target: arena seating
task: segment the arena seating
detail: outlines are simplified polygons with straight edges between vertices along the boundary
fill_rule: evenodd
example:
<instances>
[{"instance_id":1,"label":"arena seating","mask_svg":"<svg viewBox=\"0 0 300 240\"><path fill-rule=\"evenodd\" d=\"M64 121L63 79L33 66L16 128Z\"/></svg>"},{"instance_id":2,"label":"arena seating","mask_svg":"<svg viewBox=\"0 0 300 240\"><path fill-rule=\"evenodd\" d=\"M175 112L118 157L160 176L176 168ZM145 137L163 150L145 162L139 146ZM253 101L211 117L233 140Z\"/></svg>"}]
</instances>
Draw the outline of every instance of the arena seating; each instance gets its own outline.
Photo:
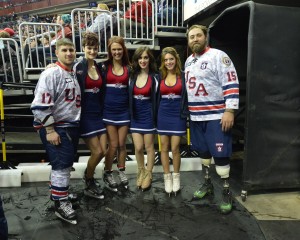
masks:
<instances>
[{"instance_id":1,"label":"arena seating","mask_svg":"<svg viewBox=\"0 0 300 240\"><path fill-rule=\"evenodd\" d=\"M127 48L133 50L141 46L146 46L156 50L160 50L160 38L165 37L179 38L178 37L184 38L186 28L183 23L182 11L175 11L182 6L183 0L180 0L180 4L177 0L165 0L165 4L161 5L159 0L149 0L147 5L138 6L136 2L130 1L116 0L117 12L112 12L103 10L95 9L76 8L71 11L72 20L71 24L72 28L72 40L76 46L77 54L77 58L83 56L82 46L81 45L84 32L86 32L92 21L98 14L104 13L110 15L110 21L102 30L98 32L99 40L99 61L105 60L107 56L107 41L113 35L123 36L125 40ZM33 45L28 43L33 41L37 43L45 34L51 39L50 35L52 32L56 33L59 29L63 29L61 24L32 22L22 22L19 26L19 40L22 44L17 52L22 63L17 65L22 72L22 78L15 79L14 76L8 80L13 82L32 81L37 81L40 72L49 64L56 61L54 45L51 47L40 44ZM129 9L124 14L121 9ZM173 16L171 19L168 18L169 14Z\"/></svg>"}]
</instances>

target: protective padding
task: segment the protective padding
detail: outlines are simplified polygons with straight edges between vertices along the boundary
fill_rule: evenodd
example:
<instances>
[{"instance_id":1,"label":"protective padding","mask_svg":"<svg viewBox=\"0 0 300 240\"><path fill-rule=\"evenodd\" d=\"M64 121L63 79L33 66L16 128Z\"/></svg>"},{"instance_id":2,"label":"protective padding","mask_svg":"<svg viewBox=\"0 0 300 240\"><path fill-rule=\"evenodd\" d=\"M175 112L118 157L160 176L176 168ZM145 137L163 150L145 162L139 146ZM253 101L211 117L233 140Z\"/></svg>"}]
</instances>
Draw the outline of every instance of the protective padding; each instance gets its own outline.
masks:
<instances>
[{"instance_id":1,"label":"protective padding","mask_svg":"<svg viewBox=\"0 0 300 240\"><path fill-rule=\"evenodd\" d=\"M216 171L218 175L222 178L229 178L230 169L230 165L221 166L217 166L216 164L215 168L216 166Z\"/></svg>"},{"instance_id":2,"label":"protective padding","mask_svg":"<svg viewBox=\"0 0 300 240\"><path fill-rule=\"evenodd\" d=\"M211 162L212 159L210 158L208 159L200 159L202 160L202 164L207 167L210 166Z\"/></svg>"}]
</instances>

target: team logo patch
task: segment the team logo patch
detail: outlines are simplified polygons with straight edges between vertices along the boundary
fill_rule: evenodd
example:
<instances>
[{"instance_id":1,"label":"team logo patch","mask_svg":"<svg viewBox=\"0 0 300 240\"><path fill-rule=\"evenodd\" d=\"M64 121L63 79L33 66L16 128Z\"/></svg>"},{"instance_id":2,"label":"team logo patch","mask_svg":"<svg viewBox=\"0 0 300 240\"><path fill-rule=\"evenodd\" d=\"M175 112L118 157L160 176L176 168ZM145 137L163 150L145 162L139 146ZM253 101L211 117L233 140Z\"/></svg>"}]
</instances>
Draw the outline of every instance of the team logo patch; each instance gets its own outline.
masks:
<instances>
[{"instance_id":1,"label":"team logo patch","mask_svg":"<svg viewBox=\"0 0 300 240\"><path fill-rule=\"evenodd\" d=\"M217 152L223 152L223 143L216 143L216 148Z\"/></svg>"},{"instance_id":2,"label":"team logo patch","mask_svg":"<svg viewBox=\"0 0 300 240\"><path fill-rule=\"evenodd\" d=\"M207 68L208 62L202 62L200 68L201 69L203 70Z\"/></svg>"},{"instance_id":3,"label":"team logo patch","mask_svg":"<svg viewBox=\"0 0 300 240\"><path fill-rule=\"evenodd\" d=\"M95 94L99 92L101 90L99 88L95 87L92 89L93 94L94 93Z\"/></svg>"},{"instance_id":4,"label":"team logo patch","mask_svg":"<svg viewBox=\"0 0 300 240\"><path fill-rule=\"evenodd\" d=\"M140 94L138 96L137 94L137 99L142 100L143 100L144 95Z\"/></svg>"},{"instance_id":5,"label":"team logo patch","mask_svg":"<svg viewBox=\"0 0 300 240\"><path fill-rule=\"evenodd\" d=\"M73 81L73 79L69 78L65 78L66 83L69 83Z\"/></svg>"},{"instance_id":6,"label":"team logo patch","mask_svg":"<svg viewBox=\"0 0 300 240\"><path fill-rule=\"evenodd\" d=\"M115 88L122 88L122 83L116 83L115 86Z\"/></svg>"},{"instance_id":7,"label":"team logo patch","mask_svg":"<svg viewBox=\"0 0 300 240\"><path fill-rule=\"evenodd\" d=\"M167 98L170 99L174 99L175 95L174 93L169 93L171 94L168 94Z\"/></svg>"},{"instance_id":8,"label":"team logo patch","mask_svg":"<svg viewBox=\"0 0 300 240\"><path fill-rule=\"evenodd\" d=\"M226 66L230 66L231 65L231 61L229 57L223 57L222 61Z\"/></svg>"}]
</instances>

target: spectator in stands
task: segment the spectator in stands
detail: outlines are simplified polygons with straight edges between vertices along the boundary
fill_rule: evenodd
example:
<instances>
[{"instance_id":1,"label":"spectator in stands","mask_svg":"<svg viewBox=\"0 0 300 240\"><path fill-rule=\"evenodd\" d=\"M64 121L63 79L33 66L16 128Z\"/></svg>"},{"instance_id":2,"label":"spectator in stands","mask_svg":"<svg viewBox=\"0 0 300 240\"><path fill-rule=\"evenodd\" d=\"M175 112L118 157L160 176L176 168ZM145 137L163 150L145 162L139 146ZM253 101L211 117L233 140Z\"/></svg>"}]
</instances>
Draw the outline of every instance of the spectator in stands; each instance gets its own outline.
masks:
<instances>
[{"instance_id":1,"label":"spectator in stands","mask_svg":"<svg viewBox=\"0 0 300 240\"><path fill-rule=\"evenodd\" d=\"M125 13L125 18L135 22L141 23L145 24L147 21L147 16L149 19L152 15L152 7L151 3L147 0L144 0L140 1L134 1L131 3L131 7Z\"/></svg>"},{"instance_id":2,"label":"spectator in stands","mask_svg":"<svg viewBox=\"0 0 300 240\"><path fill-rule=\"evenodd\" d=\"M133 69L129 81L129 102L131 118L130 131L132 135L135 150L135 154L138 167L138 171L136 185L143 190L149 189L152 181L152 172L155 158L154 139L156 130L155 126L156 116L156 96L158 85L158 78L155 58L148 47L139 47L135 52L132 59ZM145 170L144 151L144 146L147 154L147 164Z\"/></svg>"},{"instance_id":3,"label":"spectator in stands","mask_svg":"<svg viewBox=\"0 0 300 240\"><path fill-rule=\"evenodd\" d=\"M6 81L11 81L13 80L13 76L19 75L18 70L17 55L14 44L10 41L4 41L4 43L3 43L5 51L4 51L0 52L0 72L1 78L4 77ZM2 30L0 30L0 38L11 38L10 34L6 31ZM3 52L3 57L1 53ZM12 62L9 60L12 59ZM4 62L3 64L3 60L4 58Z\"/></svg>"},{"instance_id":4,"label":"spectator in stands","mask_svg":"<svg viewBox=\"0 0 300 240\"><path fill-rule=\"evenodd\" d=\"M77 78L72 69L76 55L74 45L68 38L62 38L57 41L56 46L56 53L58 60L56 67L48 68L41 74L35 90L34 97L31 107L34 117L34 127L38 132L45 148L52 168L50 176L51 198L54 202L55 214L60 218L73 224L77 223L76 214L69 199L69 193L70 173L76 155L79 137L79 122L81 111L80 102L81 96L80 87L77 83Z\"/></svg>"},{"instance_id":5,"label":"spectator in stands","mask_svg":"<svg viewBox=\"0 0 300 240\"><path fill-rule=\"evenodd\" d=\"M63 26L65 38L68 38L72 40L72 34L71 19L71 15L69 14L63 14L62 16L58 16L57 19L57 24L61 24ZM61 38L63 37L62 34L62 30L59 30L57 33L56 37L55 39L51 41L51 45L55 45L56 41Z\"/></svg>"},{"instance_id":6,"label":"spectator in stands","mask_svg":"<svg viewBox=\"0 0 300 240\"><path fill-rule=\"evenodd\" d=\"M10 34L6 31L2 30L0 30L0 38L10 38Z\"/></svg>"},{"instance_id":7,"label":"spectator in stands","mask_svg":"<svg viewBox=\"0 0 300 240\"><path fill-rule=\"evenodd\" d=\"M103 112L104 96L105 82L101 75L101 70L95 62L99 49L99 40L97 34L88 32L83 37L82 45L85 56L79 63L75 65L77 77L81 88L82 99L81 104L82 107L80 123L80 135L84 140L88 148L91 152L84 175L85 187L84 194L88 196L100 199L104 198L103 192L100 187L98 187L94 178L95 169L106 153L107 143L106 130L103 121Z\"/></svg>"},{"instance_id":8,"label":"spectator in stands","mask_svg":"<svg viewBox=\"0 0 300 240\"><path fill-rule=\"evenodd\" d=\"M139 1L131 2L131 4L130 9L127 10L124 15L124 20L122 17L121 22L121 31L125 31L131 27L131 31L134 31L136 28L137 25L138 29L142 28L140 27L147 28L149 29L145 29L145 32L150 30L151 32L150 26L151 28L150 20L152 16L152 7L151 3L147 0L141 0L143 1ZM124 24L126 27L126 29L124 29ZM137 32L135 35L138 36Z\"/></svg>"},{"instance_id":9,"label":"spectator in stands","mask_svg":"<svg viewBox=\"0 0 300 240\"><path fill-rule=\"evenodd\" d=\"M41 40L38 38L31 38L30 41L30 48L33 49L40 46L41 44Z\"/></svg>"},{"instance_id":10,"label":"spectator in stands","mask_svg":"<svg viewBox=\"0 0 300 240\"><path fill-rule=\"evenodd\" d=\"M40 40L43 46L46 47L50 47L50 45L49 36L45 34L44 36L43 34L43 36Z\"/></svg>"},{"instance_id":11,"label":"spectator in stands","mask_svg":"<svg viewBox=\"0 0 300 240\"><path fill-rule=\"evenodd\" d=\"M40 48L41 40L33 36L26 39L24 45L24 57L26 58L26 62L32 67L40 67L44 60L42 52L42 49Z\"/></svg>"},{"instance_id":12,"label":"spectator in stands","mask_svg":"<svg viewBox=\"0 0 300 240\"><path fill-rule=\"evenodd\" d=\"M0 239L3 240L7 240L8 238L8 226L6 218L4 214L4 210L3 209L1 195L0 198Z\"/></svg>"},{"instance_id":13,"label":"spectator in stands","mask_svg":"<svg viewBox=\"0 0 300 240\"><path fill-rule=\"evenodd\" d=\"M11 28L4 28L4 32L5 31L11 36L9 37L13 37L15 35L15 31Z\"/></svg>"},{"instance_id":14,"label":"spectator in stands","mask_svg":"<svg viewBox=\"0 0 300 240\"><path fill-rule=\"evenodd\" d=\"M87 31L93 32L95 33L100 32L107 28L109 25L110 27L110 21L111 17L109 13L105 12L97 12L97 16L96 17L93 21L91 25L87 29ZM102 10L109 11L109 9L107 5L105 4L101 4L100 2L97 7L98 10Z\"/></svg>"},{"instance_id":15,"label":"spectator in stands","mask_svg":"<svg viewBox=\"0 0 300 240\"><path fill-rule=\"evenodd\" d=\"M161 70L161 79L159 88L158 101L157 131L161 140L161 157L164 173L164 178L165 190L169 195L173 192L176 194L180 189L180 167L181 163L180 148L180 138L186 134L186 120L188 115L187 106L187 102L185 86L185 80L184 75L181 70L181 64L179 56L175 49L171 47L167 47L162 50L160 72ZM169 145L171 146L173 165L173 174L170 173L169 155Z\"/></svg>"},{"instance_id":16,"label":"spectator in stands","mask_svg":"<svg viewBox=\"0 0 300 240\"><path fill-rule=\"evenodd\" d=\"M158 3L157 18L157 25L177 26L179 26L181 24L182 20L182 7L181 0L180 1L176 0L162 0ZM169 31L169 29L165 29L165 31Z\"/></svg>"},{"instance_id":17,"label":"spectator in stands","mask_svg":"<svg viewBox=\"0 0 300 240\"><path fill-rule=\"evenodd\" d=\"M108 146L109 148L105 158L105 166L103 179L108 188L113 191L117 191L117 184L112 173L113 173L112 166L115 156L117 156L118 164L118 174L121 184L126 187L128 184L128 180L125 174L125 162L127 153L126 150L126 139L130 122L128 96L128 84L130 71L129 68L130 63L129 61L127 48L125 46L124 39L118 36L114 36L108 40L108 61L104 64L106 84L106 89L103 114L103 120L106 126L108 137Z\"/></svg>"}]
</instances>

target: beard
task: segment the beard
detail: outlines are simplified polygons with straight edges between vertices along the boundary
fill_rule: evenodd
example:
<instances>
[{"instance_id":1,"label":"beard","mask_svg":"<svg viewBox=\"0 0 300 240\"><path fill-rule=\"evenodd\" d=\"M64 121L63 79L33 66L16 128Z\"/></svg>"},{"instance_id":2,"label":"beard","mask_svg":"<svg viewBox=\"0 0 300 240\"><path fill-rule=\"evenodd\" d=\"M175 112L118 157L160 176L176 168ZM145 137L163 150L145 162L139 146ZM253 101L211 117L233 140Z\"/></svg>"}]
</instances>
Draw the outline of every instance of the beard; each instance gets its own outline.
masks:
<instances>
[{"instance_id":1,"label":"beard","mask_svg":"<svg viewBox=\"0 0 300 240\"><path fill-rule=\"evenodd\" d=\"M195 44L191 46L191 48L193 52L194 53L199 54L205 50L206 44L196 43Z\"/></svg>"}]
</instances>

